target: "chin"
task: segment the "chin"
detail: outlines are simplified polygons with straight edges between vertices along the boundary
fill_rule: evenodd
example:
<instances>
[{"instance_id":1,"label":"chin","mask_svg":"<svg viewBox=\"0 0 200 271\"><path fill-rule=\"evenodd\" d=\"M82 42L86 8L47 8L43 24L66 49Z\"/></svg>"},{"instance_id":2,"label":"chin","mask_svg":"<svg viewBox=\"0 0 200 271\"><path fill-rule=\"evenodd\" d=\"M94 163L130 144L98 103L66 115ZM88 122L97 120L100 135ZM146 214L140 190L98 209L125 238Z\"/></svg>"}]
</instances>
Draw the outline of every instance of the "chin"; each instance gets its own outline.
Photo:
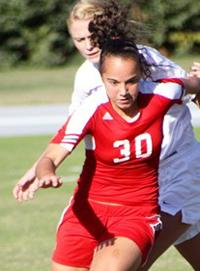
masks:
<instances>
[{"instance_id":1,"label":"chin","mask_svg":"<svg viewBox=\"0 0 200 271\"><path fill-rule=\"evenodd\" d=\"M91 58L87 59L94 64L100 63L99 62L99 56Z\"/></svg>"},{"instance_id":2,"label":"chin","mask_svg":"<svg viewBox=\"0 0 200 271\"><path fill-rule=\"evenodd\" d=\"M119 106L119 109L125 112L129 111L130 107L131 106L126 106L124 105L122 106L123 105Z\"/></svg>"},{"instance_id":3,"label":"chin","mask_svg":"<svg viewBox=\"0 0 200 271\"><path fill-rule=\"evenodd\" d=\"M128 109L132 106L128 103L122 103L124 104L120 104L119 107L123 109Z\"/></svg>"}]
</instances>

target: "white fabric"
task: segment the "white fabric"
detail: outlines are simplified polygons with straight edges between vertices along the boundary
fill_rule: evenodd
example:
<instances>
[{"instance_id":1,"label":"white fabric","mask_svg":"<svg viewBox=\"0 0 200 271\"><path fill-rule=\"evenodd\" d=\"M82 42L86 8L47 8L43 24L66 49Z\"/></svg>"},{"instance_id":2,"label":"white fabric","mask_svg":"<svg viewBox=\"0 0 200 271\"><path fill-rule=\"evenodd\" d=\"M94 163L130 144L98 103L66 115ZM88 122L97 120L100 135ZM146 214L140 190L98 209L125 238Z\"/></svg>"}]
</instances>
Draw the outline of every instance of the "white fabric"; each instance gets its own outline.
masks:
<instances>
[{"instance_id":1,"label":"white fabric","mask_svg":"<svg viewBox=\"0 0 200 271\"><path fill-rule=\"evenodd\" d=\"M199 168L200 148L195 139L191 122L191 114L185 103L181 105L174 105L168 112L165 117L163 127L164 137L162 145L162 149L160 158L161 162L160 169L160 202L162 210L173 215L182 209L183 217L183 222L191 224L198 224L198 220L200 220L199 212L200 208L200 176ZM100 89L103 84L97 66L86 60L81 66L77 72L75 79L74 91L70 108L70 113L79 106L82 101L93 92L100 90ZM163 56L156 50L150 47L138 45L139 50L144 56L149 64L155 64L151 69L153 80L169 77L185 77L186 72L176 64ZM188 238L190 230L185 236L182 236L181 242ZM190 231L194 231L195 226L192 226ZM162 201L166 201L168 203L163 205ZM199 226L195 228L199 231Z\"/></svg>"},{"instance_id":2,"label":"white fabric","mask_svg":"<svg viewBox=\"0 0 200 271\"><path fill-rule=\"evenodd\" d=\"M153 79L153 80L157 80L161 78L171 77L185 77L186 73L181 67L167 58L162 55L155 49L154 48L142 45L138 45L138 48L145 58L148 64L152 65L151 70L151 75Z\"/></svg>"},{"instance_id":3,"label":"white fabric","mask_svg":"<svg viewBox=\"0 0 200 271\"><path fill-rule=\"evenodd\" d=\"M165 97L169 99L182 99L184 92L181 85L178 84L173 82L161 83L152 82L148 81L143 81L141 80L142 89L141 87L139 92L147 94L151 94L151 93L159 95ZM167 89L166 87L167 84ZM180 90L181 88L181 92Z\"/></svg>"},{"instance_id":4,"label":"white fabric","mask_svg":"<svg viewBox=\"0 0 200 271\"><path fill-rule=\"evenodd\" d=\"M86 60L79 68L77 71L75 76L74 89L71 102L69 109L69 114L70 114L76 109L77 109L84 99L89 96L94 92L98 91L103 85L103 83L97 66L91 63L90 61Z\"/></svg>"},{"instance_id":5,"label":"white fabric","mask_svg":"<svg viewBox=\"0 0 200 271\"><path fill-rule=\"evenodd\" d=\"M159 178L160 190L159 203L162 211L166 212L170 214L174 215L181 210L182 212L182 222L189 224L195 224L200 218L200 169L199 165L200 157L200 142L194 142L171 156L160 163Z\"/></svg>"},{"instance_id":6,"label":"white fabric","mask_svg":"<svg viewBox=\"0 0 200 271\"><path fill-rule=\"evenodd\" d=\"M160 156L160 160L162 161L166 159L172 154L175 152L173 151L178 151L183 149L187 146L191 144L191 142L195 141L195 137L193 129L191 122L191 114L188 107L187 107L185 103L181 104L182 105L177 104L170 108L164 118L163 131L164 136L162 144L162 150Z\"/></svg>"}]
</instances>

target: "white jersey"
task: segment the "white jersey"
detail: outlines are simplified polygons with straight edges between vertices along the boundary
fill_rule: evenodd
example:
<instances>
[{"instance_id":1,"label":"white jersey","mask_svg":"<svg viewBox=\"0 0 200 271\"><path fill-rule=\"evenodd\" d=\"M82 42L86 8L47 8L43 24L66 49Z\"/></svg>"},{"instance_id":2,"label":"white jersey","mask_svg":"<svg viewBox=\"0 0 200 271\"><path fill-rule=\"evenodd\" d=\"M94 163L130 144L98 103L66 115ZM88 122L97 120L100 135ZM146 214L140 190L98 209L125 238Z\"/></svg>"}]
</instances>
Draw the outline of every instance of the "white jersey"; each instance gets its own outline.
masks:
<instances>
[{"instance_id":1,"label":"white jersey","mask_svg":"<svg viewBox=\"0 0 200 271\"><path fill-rule=\"evenodd\" d=\"M69 114L71 114L74 110L78 108L84 99L91 95L92 93L97 91L101 89L103 85L103 84L100 73L99 73L97 65L95 65L89 61L87 59L79 68L77 71L75 76L74 89L72 96L72 100L69 109Z\"/></svg>"},{"instance_id":2,"label":"white jersey","mask_svg":"<svg viewBox=\"0 0 200 271\"><path fill-rule=\"evenodd\" d=\"M192 127L190 122L191 120L191 115L189 110L186 105L174 105L169 111L165 118L163 127L164 131L164 137L160 159L162 160L168 157L181 148L186 144L190 144L189 143L194 136ZM72 97L72 102L70 106L69 113L73 112L82 102L82 101L92 93L102 89L103 83L97 66L87 60L80 66L77 72L75 77L75 81L74 90ZM151 68L151 72L152 80L157 80L161 78L172 77L185 77L186 73L183 69L173 62L161 55L156 49L146 46L138 45L139 50L144 56L147 62L152 65ZM184 139L182 135L184 131Z\"/></svg>"}]
</instances>

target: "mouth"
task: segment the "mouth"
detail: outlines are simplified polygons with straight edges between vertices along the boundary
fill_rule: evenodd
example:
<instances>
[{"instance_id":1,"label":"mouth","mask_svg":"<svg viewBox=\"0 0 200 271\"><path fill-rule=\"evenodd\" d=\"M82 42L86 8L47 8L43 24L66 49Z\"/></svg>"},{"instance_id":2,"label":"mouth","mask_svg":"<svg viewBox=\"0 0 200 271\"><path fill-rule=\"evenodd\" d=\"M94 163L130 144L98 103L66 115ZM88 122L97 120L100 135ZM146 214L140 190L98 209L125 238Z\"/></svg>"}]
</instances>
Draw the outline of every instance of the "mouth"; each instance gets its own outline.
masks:
<instances>
[{"instance_id":1,"label":"mouth","mask_svg":"<svg viewBox=\"0 0 200 271\"><path fill-rule=\"evenodd\" d=\"M118 99L118 100L122 102L129 102L131 99L129 95L127 95L125 96Z\"/></svg>"},{"instance_id":2,"label":"mouth","mask_svg":"<svg viewBox=\"0 0 200 271\"><path fill-rule=\"evenodd\" d=\"M118 103L121 104L130 104L130 100L128 99L121 99L123 100L118 100Z\"/></svg>"},{"instance_id":3,"label":"mouth","mask_svg":"<svg viewBox=\"0 0 200 271\"><path fill-rule=\"evenodd\" d=\"M90 54L87 54L88 57L93 57L98 55L100 53L98 51Z\"/></svg>"}]
</instances>

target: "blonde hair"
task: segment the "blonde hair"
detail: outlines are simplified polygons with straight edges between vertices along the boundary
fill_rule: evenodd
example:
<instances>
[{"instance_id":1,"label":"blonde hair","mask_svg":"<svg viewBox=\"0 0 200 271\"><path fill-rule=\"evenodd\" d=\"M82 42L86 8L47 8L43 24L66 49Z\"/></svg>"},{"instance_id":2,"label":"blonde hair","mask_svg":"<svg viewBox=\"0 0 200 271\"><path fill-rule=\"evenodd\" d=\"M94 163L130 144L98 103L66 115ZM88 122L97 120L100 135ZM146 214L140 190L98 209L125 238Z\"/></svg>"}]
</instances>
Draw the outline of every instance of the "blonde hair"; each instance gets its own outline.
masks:
<instances>
[{"instance_id":1,"label":"blonde hair","mask_svg":"<svg viewBox=\"0 0 200 271\"><path fill-rule=\"evenodd\" d=\"M75 5L71 8L68 19L66 20L69 31L70 31L70 27L73 21L76 20L86 20L93 19L94 15L99 15L103 13L106 7L106 2L110 1L98 0L80 0L75 3Z\"/></svg>"}]
</instances>

